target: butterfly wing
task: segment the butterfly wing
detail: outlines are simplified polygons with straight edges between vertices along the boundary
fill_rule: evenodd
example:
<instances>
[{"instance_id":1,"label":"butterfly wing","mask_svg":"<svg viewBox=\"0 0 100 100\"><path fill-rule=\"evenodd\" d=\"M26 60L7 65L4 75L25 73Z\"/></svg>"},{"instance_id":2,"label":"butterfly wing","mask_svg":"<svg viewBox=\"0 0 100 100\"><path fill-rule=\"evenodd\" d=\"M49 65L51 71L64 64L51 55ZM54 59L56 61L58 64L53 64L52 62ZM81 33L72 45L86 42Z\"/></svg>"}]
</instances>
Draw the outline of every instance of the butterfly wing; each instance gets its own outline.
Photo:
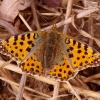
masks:
<instances>
[{"instance_id":1,"label":"butterfly wing","mask_svg":"<svg viewBox=\"0 0 100 100\"><path fill-rule=\"evenodd\" d=\"M79 71L88 67L94 67L100 65L100 53L99 53L94 49L87 45L77 41L73 39L66 36L67 35L61 35L60 33L60 40L59 38L60 44L60 45L62 48L62 49L67 57L68 61L70 61L72 69L76 70L74 71Z\"/></svg>"},{"instance_id":2,"label":"butterfly wing","mask_svg":"<svg viewBox=\"0 0 100 100\"><path fill-rule=\"evenodd\" d=\"M52 31L51 33L57 34L55 39L57 39L57 43L54 44L55 55L49 55L55 57L51 57L49 58L53 58L51 66L50 65L46 65L46 66L50 66L50 68L46 68L43 66L45 62L44 58L47 58L47 56L50 52L49 53L48 51L46 56L44 52L45 50L49 45L45 43L49 40L48 39L45 41L47 34L44 34L47 32L41 32L37 31L35 32L31 32L25 33L21 35L15 36L13 36L6 40L0 42L0 53L2 53L6 55L8 55L16 61L18 62L20 68L23 70L31 73L34 74L34 73L47 75L50 77L56 78L59 80L64 81L68 80L72 78L76 75L78 71L84 69L88 67L96 66L100 65L100 53L99 53L94 49L93 49L85 44L84 44L66 36L67 35L58 34L57 31ZM47 61L46 64L48 64ZM52 40L51 38L50 40Z\"/></svg>"},{"instance_id":3,"label":"butterfly wing","mask_svg":"<svg viewBox=\"0 0 100 100\"><path fill-rule=\"evenodd\" d=\"M21 71L25 71L26 72L34 75L35 74L42 75L43 73L43 67L42 69L41 61L38 60L36 56L37 55L32 54L25 62L19 64L19 67L23 70Z\"/></svg>"},{"instance_id":4,"label":"butterfly wing","mask_svg":"<svg viewBox=\"0 0 100 100\"><path fill-rule=\"evenodd\" d=\"M11 36L11 37L3 41L1 41L0 46L0 53L7 55L14 59L15 61L20 62L25 61L36 49L41 43L45 38L45 34L46 36L45 32L35 31L33 32L27 32L23 34L15 36Z\"/></svg>"},{"instance_id":5,"label":"butterfly wing","mask_svg":"<svg viewBox=\"0 0 100 100\"><path fill-rule=\"evenodd\" d=\"M56 53L59 55L55 58L59 60L56 60L54 65L52 69L50 70L48 74L50 76L48 77L53 77L59 79L57 80L65 81L70 79L74 77L77 73L79 71L88 67L94 67L100 65L100 53L99 53L94 49L87 45L77 41L71 38L66 35L62 34L58 34L58 42L60 46L59 45L58 49L61 48L60 52ZM56 61L58 61L57 65L56 62ZM57 44L56 48L58 46ZM60 59L57 58L61 57L60 58ZM56 30L55 32L57 32Z\"/></svg>"},{"instance_id":6,"label":"butterfly wing","mask_svg":"<svg viewBox=\"0 0 100 100\"><path fill-rule=\"evenodd\" d=\"M28 59L24 62L19 63L19 67L24 71L34 75L36 74L41 75L43 75L44 71L42 70L44 70L42 64L44 53L43 54L44 50L44 42L40 44L34 52L30 55Z\"/></svg>"},{"instance_id":7,"label":"butterfly wing","mask_svg":"<svg viewBox=\"0 0 100 100\"><path fill-rule=\"evenodd\" d=\"M49 77L53 77L53 78L61 81L65 81L70 79L75 76L76 73L74 71L70 66L67 59L66 60L66 55L62 52L60 52L59 57L55 58L57 59L56 63L53 67L48 73Z\"/></svg>"}]
</instances>

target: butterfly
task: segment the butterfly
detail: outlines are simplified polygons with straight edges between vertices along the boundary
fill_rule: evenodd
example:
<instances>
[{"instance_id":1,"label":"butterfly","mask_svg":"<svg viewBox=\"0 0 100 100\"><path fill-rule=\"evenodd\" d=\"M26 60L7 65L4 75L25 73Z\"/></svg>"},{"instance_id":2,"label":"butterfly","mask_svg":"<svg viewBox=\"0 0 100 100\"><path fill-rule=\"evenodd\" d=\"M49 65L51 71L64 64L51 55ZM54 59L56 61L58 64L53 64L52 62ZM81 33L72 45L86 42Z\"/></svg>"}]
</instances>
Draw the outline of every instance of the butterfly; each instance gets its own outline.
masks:
<instances>
[{"instance_id":1,"label":"butterfly","mask_svg":"<svg viewBox=\"0 0 100 100\"><path fill-rule=\"evenodd\" d=\"M88 67L92 67L99 66L100 64L100 53L86 44L84 44L64 34L59 34L59 33L55 27L52 27L48 32L44 31L33 31L24 33L19 35L13 36L12 36L9 38L0 42L0 53L11 57L14 61L17 61L18 66L24 71L25 71L33 75L41 75L50 77L60 81L65 81L69 80L75 76L78 72L79 71L84 69Z\"/></svg>"}]
</instances>

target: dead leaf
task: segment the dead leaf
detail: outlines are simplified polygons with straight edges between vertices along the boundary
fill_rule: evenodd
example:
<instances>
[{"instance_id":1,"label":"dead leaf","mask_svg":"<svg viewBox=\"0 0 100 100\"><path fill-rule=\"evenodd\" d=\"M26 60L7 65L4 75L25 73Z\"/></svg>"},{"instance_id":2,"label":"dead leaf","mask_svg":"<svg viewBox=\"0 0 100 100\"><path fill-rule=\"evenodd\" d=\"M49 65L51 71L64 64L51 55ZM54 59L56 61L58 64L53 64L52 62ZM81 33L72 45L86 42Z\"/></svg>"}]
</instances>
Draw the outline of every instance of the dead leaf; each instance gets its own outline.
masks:
<instances>
[{"instance_id":1,"label":"dead leaf","mask_svg":"<svg viewBox=\"0 0 100 100\"><path fill-rule=\"evenodd\" d=\"M31 5L32 1L33 0L3 0L1 5L0 8L0 18L7 21L14 22L14 20L18 14L20 10L23 10Z\"/></svg>"},{"instance_id":2,"label":"dead leaf","mask_svg":"<svg viewBox=\"0 0 100 100\"><path fill-rule=\"evenodd\" d=\"M14 35L18 34L18 32L14 26L10 23L6 22L8 21L0 20L0 25L6 28L8 32L12 35Z\"/></svg>"}]
</instances>

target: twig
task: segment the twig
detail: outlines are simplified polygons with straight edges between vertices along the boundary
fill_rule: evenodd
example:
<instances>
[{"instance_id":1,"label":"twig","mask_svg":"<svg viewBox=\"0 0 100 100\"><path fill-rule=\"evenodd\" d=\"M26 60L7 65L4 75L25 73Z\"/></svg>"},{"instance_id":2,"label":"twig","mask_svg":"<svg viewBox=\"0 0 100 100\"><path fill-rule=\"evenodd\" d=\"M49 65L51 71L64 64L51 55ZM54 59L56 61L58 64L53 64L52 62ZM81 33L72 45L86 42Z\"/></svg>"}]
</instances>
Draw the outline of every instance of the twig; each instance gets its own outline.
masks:
<instances>
[{"instance_id":1,"label":"twig","mask_svg":"<svg viewBox=\"0 0 100 100\"><path fill-rule=\"evenodd\" d=\"M66 6L66 11L65 20L68 19L71 15L72 10L73 0L68 0L67 7ZM69 28L68 29L69 25L69 24L65 25L64 26L63 33L67 33Z\"/></svg>"},{"instance_id":2,"label":"twig","mask_svg":"<svg viewBox=\"0 0 100 100\"><path fill-rule=\"evenodd\" d=\"M27 75L24 71L22 74L22 75L19 88L18 93L16 97L16 100L22 100L24 89L26 81Z\"/></svg>"},{"instance_id":3,"label":"twig","mask_svg":"<svg viewBox=\"0 0 100 100\"><path fill-rule=\"evenodd\" d=\"M30 27L26 21L20 13L19 12L19 16L20 18L29 30L30 31L32 31L31 27Z\"/></svg>"},{"instance_id":4,"label":"twig","mask_svg":"<svg viewBox=\"0 0 100 100\"><path fill-rule=\"evenodd\" d=\"M88 30L90 35L94 37L94 33L93 22L93 17L92 12L89 16L89 17ZM93 39L89 39L89 44L92 48L93 44Z\"/></svg>"},{"instance_id":5,"label":"twig","mask_svg":"<svg viewBox=\"0 0 100 100\"><path fill-rule=\"evenodd\" d=\"M72 92L76 97L78 100L81 100L80 96L78 95L74 89L69 82L70 81L66 81L67 85L68 85Z\"/></svg>"},{"instance_id":6,"label":"twig","mask_svg":"<svg viewBox=\"0 0 100 100\"><path fill-rule=\"evenodd\" d=\"M59 93L60 82L58 81L56 81L55 84L54 89L53 96L54 100L57 100L57 98L55 98L54 97L57 97Z\"/></svg>"},{"instance_id":7,"label":"twig","mask_svg":"<svg viewBox=\"0 0 100 100\"><path fill-rule=\"evenodd\" d=\"M98 8L90 8L92 9L85 10L82 12L76 15L76 19L79 19L85 16L89 15L89 14L99 10ZM56 27L61 27L61 26L66 24L71 23L71 17L66 20L60 22L56 24ZM40 30L49 30L52 26L52 25L48 27L46 27Z\"/></svg>"},{"instance_id":8,"label":"twig","mask_svg":"<svg viewBox=\"0 0 100 100\"><path fill-rule=\"evenodd\" d=\"M39 22L35 9L35 5L34 0L33 0L31 5L32 11L34 18L36 26L38 30L40 29L40 25Z\"/></svg>"}]
</instances>

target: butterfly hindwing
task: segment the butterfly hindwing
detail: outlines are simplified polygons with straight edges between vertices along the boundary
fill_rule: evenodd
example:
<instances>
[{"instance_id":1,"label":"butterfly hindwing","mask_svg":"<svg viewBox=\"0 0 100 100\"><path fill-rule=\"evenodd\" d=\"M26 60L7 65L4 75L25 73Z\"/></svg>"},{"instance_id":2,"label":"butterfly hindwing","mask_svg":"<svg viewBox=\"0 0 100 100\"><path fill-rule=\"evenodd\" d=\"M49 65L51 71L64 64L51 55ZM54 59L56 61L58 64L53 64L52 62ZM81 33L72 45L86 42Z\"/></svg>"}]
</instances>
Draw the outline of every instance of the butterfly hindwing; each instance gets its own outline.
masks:
<instances>
[{"instance_id":1,"label":"butterfly hindwing","mask_svg":"<svg viewBox=\"0 0 100 100\"><path fill-rule=\"evenodd\" d=\"M27 72L34 75L35 74L42 75L43 73L43 69L40 61L36 59L38 58L33 54L24 62L19 64L19 66L22 70L23 71Z\"/></svg>"},{"instance_id":2,"label":"butterfly hindwing","mask_svg":"<svg viewBox=\"0 0 100 100\"><path fill-rule=\"evenodd\" d=\"M59 58L61 59L58 59L56 64L54 64L53 68L50 70L48 74L49 76L54 78L58 80L65 81L70 79L75 76L75 74L78 72L75 73L74 71L70 66L67 59L66 60L66 56L62 51L59 55Z\"/></svg>"}]
</instances>

